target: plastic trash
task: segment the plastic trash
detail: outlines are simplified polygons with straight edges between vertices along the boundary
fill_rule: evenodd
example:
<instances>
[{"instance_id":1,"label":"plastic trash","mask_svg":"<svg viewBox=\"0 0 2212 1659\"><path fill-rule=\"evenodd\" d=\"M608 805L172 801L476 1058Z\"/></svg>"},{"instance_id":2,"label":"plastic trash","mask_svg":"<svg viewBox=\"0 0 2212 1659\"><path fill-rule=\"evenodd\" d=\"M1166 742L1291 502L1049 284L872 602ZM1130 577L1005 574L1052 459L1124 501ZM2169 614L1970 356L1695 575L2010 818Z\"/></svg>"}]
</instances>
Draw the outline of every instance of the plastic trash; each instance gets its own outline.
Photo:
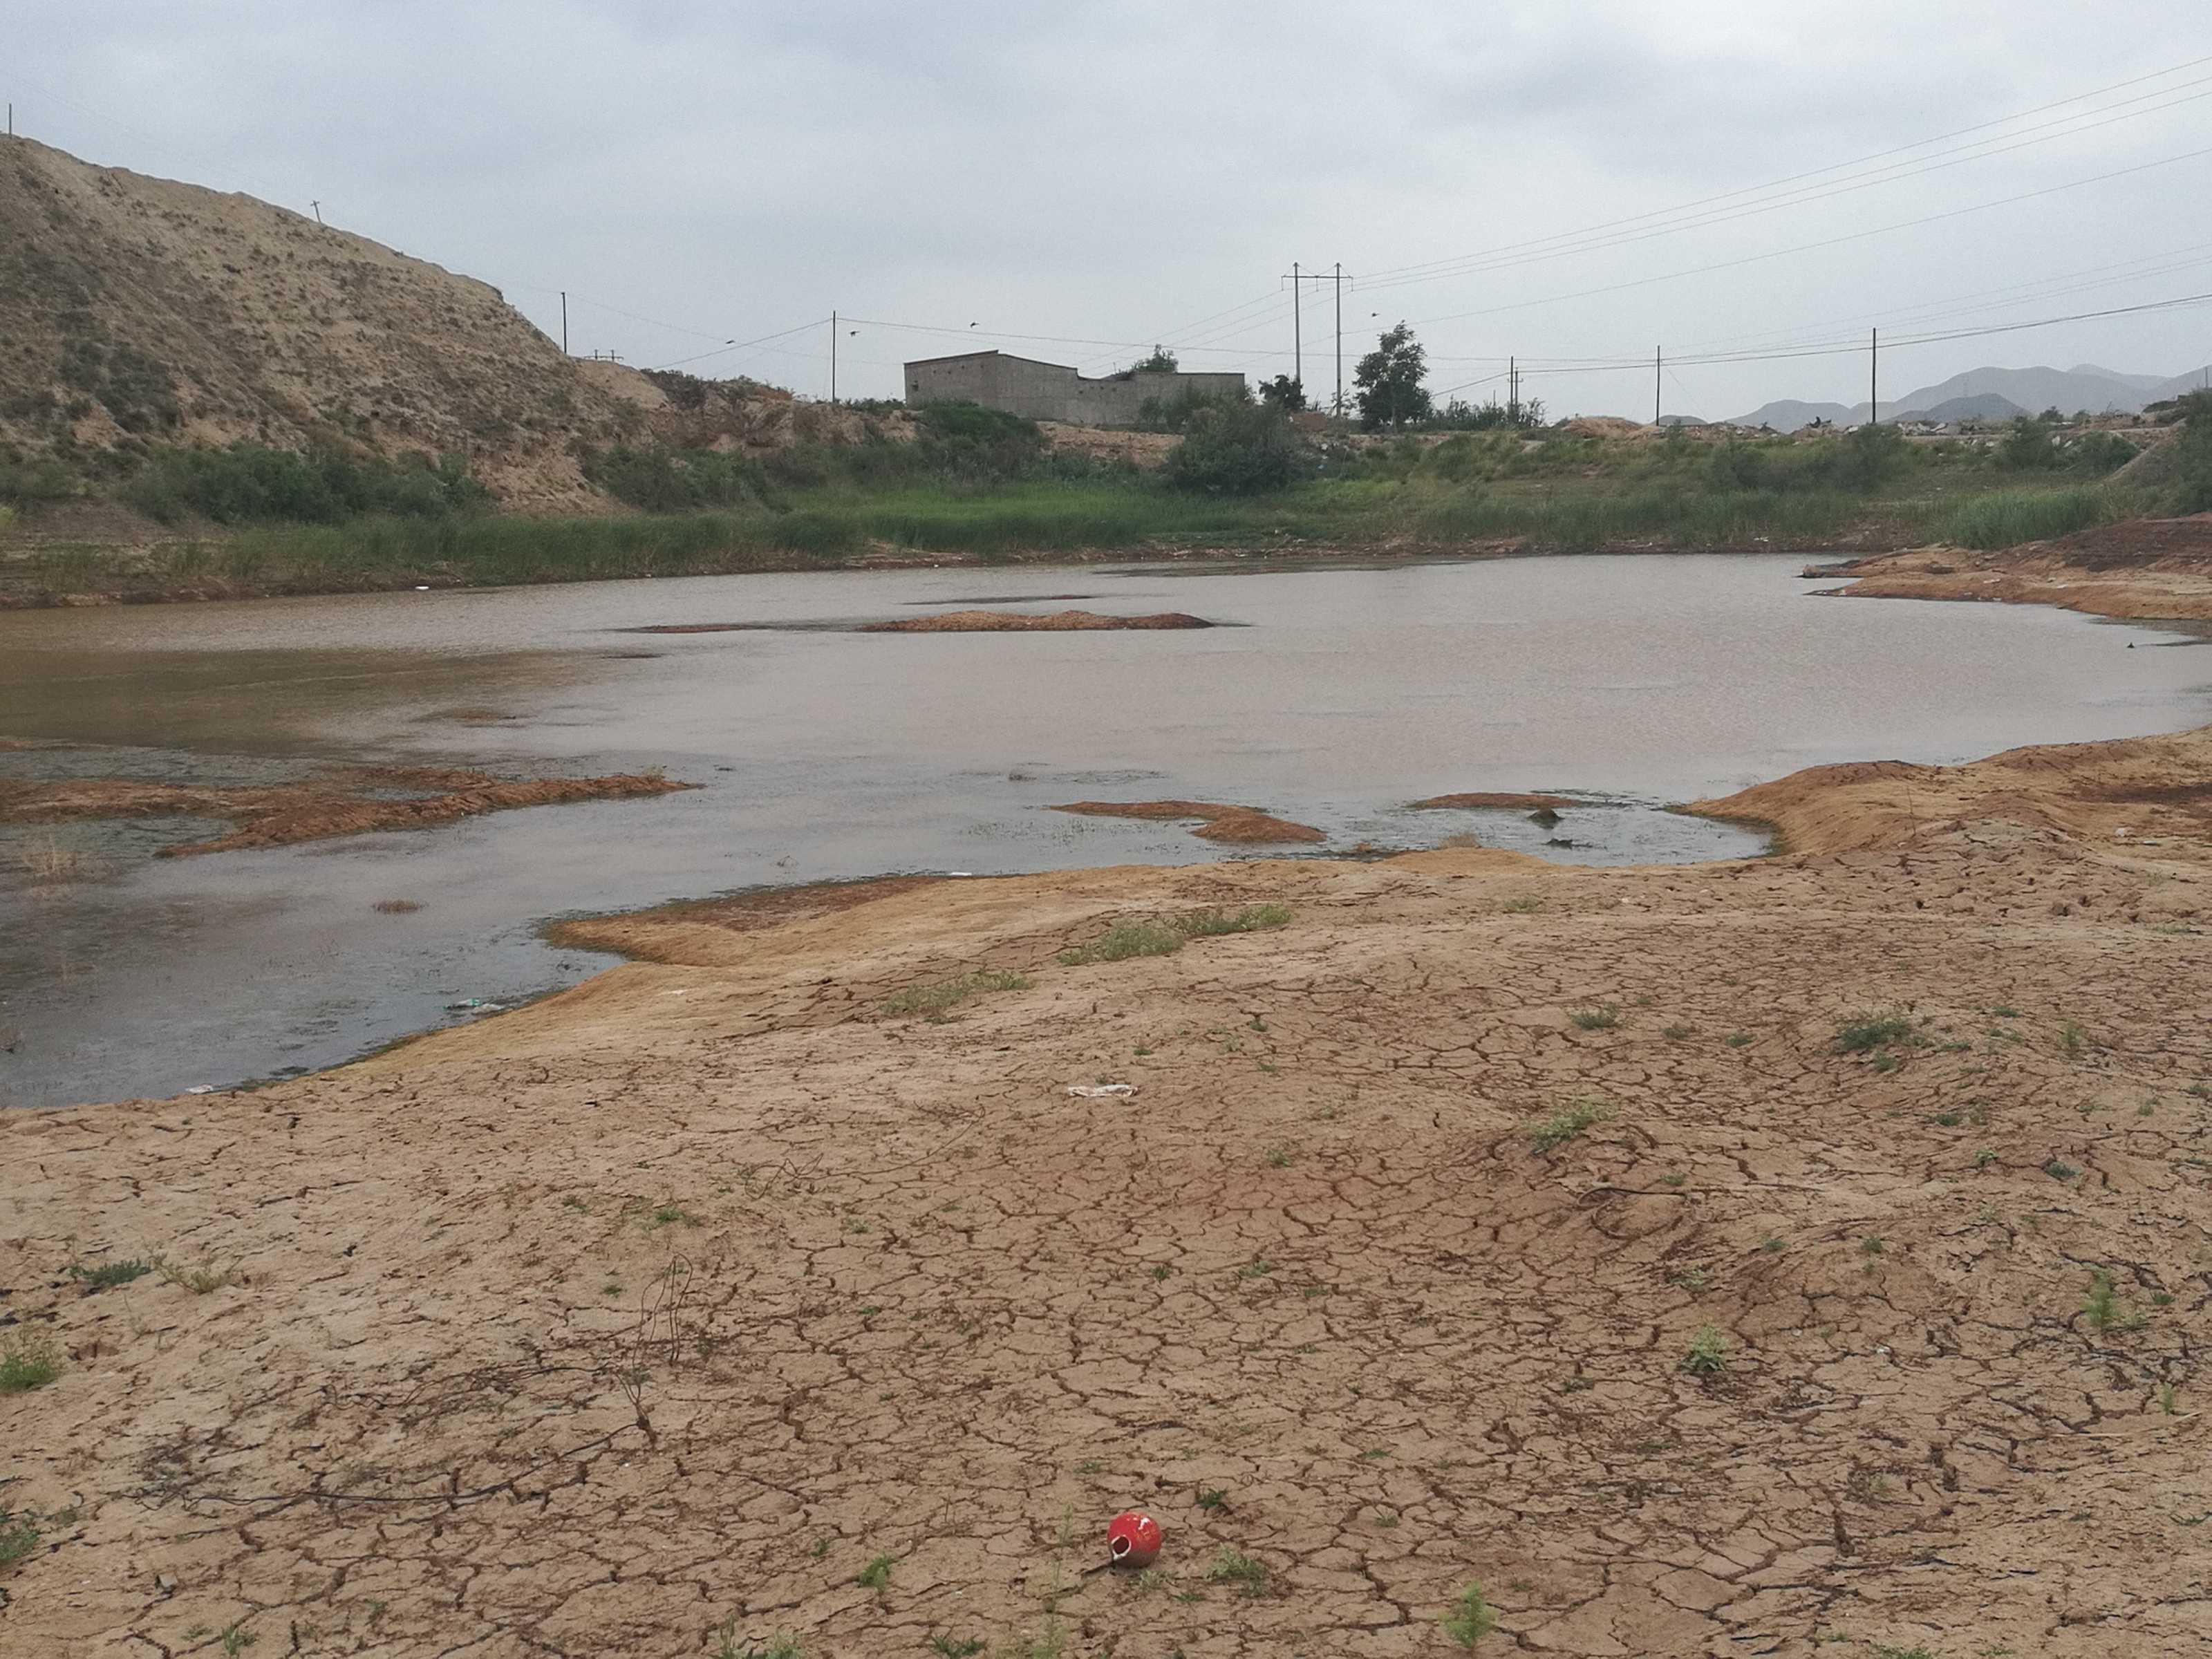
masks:
<instances>
[{"instance_id":1,"label":"plastic trash","mask_svg":"<svg viewBox=\"0 0 2212 1659\"><path fill-rule=\"evenodd\" d=\"M215 1085L194 1085L188 1088L185 1092L192 1095L206 1095L216 1091Z\"/></svg>"},{"instance_id":2,"label":"plastic trash","mask_svg":"<svg viewBox=\"0 0 2212 1659\"><path fill-rule=\"evenodd\" d=\"M1089 1099L1132 1097L1137 1092L1136 1086L1125 1083L1111 1083L1099 1085L1069 1085L1066 1091L1069 1097Z\"/></svg>"}]
</instances>

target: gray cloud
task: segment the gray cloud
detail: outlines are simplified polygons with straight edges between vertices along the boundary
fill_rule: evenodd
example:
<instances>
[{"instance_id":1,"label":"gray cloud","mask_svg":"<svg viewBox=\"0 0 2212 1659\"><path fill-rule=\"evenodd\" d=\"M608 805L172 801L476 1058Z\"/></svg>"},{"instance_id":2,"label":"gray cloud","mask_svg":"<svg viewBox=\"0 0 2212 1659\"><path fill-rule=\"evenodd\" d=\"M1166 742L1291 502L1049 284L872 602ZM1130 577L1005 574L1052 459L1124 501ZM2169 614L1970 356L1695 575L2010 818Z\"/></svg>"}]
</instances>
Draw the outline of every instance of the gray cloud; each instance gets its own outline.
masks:
<instances>
[{"instance_id":1,"label":"gray cloud","mask_svg":"<svg viewBox=\"0 0 2212 1659\"><path fill-rule=\"evenodd\" d=\"M901 358L956 349L987 331L1185 345L1191 362L1269 374L1287 366L1291 317L1278 277L1293 258L1372 273L1565 234L1869 155L2212 52L2212 22L2146 35L2058 0L1759 7L1711 3L1338 5L1105 0L1084 4L951 3L341 0L306 8L274 0L17 0L0 78L26 131L98 161L267 196L495 283L549 330L568 287L574 344L655 363L839 311L963 331L956 337L864 325L844 352L846 390L892 394ZM1826 337L1876 313L1903 331L1916 307L2187 245L2192 202L2212 186L2212 158L2178 162L2100 186L1676 281L1648 279L2009 196L2212 144L2211 100L1870 189L1605 249L1349 295L1347 323L1417 319L1445 386L1486 374L1488 357L1589 358L1757 336ZM2199 310L1898 351L1884 378L1897 391L1978 362L2101 362L2170 372L2212 356L2212 311ZM1858 396L1862 361L1816 360L1682 368L1667 388L1670 406L1723 416L1776 395ZM2032 317L2210 289L2199 267L1960 314L1958 322ZM1647 374L1573 375L1537 369L1528 385L1559 410L1649 410ZM707 363L822 391L826 329ZM1114 361L1126 348L1008 340L1009 347L1068 360ZM1184 325L1249 301L1256 309L1195 331ZM1310 300L1309 343L1329 313Z\"/></svg>"}]
</instances>

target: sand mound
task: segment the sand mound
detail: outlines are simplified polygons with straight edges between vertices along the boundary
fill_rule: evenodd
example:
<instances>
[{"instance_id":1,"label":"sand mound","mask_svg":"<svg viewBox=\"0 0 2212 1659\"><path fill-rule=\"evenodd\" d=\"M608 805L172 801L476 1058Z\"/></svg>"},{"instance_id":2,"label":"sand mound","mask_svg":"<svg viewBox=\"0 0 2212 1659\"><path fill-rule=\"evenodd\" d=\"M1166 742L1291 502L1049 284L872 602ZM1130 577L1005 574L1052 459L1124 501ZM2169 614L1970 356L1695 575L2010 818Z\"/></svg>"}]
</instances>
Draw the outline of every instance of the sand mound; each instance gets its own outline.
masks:
<instances>
[{"instance_id":1,"label":"sand mound","mask_svg":"<svg viewBox=\"0 0 2212 1659\"><path fill-rule=\"evenodd\" d=\"M1085 801L1055 806L1052 810L1078 814L1162 821L1200 820L1193 833L1201 838L1224 843L1253 844L1316 843L1327 840L1325 832L1241 805L1170 799L1133 803Z\"/></svg>"},{"instance_id":2,"label":"sand mound","mask_svg":"<svg viewBox=\"0 0 2212 1659\"><path fill-rule=\"evenodd\" d=\"M1136 616L1117 616L1072 609L1053 613L1032 614L975 610L963 610L867 624L858 631L872 633L909 633L1140 630L1207 629L1215 624L1196 616L1172 612Z\"/></svg>"},{"instance_id":3,"label":"sand mound","mask_svg":"<svg viewBox=\"0 0 2212 1659\"><path fill-rule=\"evenodd\" d=\"M505 780L464 769L350 768L295 784L234 787L159 784L125 780L0 781L0 823L36 823L113 817L183 817L228 819L237 826L231 834L204 842L163 848L161 856L177 856L291 843L375 831L426 828L480 814L522 807L653 795L695 787L654 775L616 775L599 777ZM392 799L372 792L396 788L422 790L413 798Z\"/></svg>"}]
</instances>

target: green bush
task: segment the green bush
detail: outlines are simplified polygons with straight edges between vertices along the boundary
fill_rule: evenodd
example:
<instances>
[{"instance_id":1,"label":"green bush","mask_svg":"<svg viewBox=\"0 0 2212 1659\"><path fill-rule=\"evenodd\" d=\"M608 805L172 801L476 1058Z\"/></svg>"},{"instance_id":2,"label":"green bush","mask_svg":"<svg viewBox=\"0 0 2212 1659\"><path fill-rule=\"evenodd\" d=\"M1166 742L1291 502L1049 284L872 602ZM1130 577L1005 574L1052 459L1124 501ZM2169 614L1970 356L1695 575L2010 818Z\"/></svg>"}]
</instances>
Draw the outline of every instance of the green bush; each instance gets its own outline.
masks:
<instances>
[{"instance_id":1,"label":"green bush","mask_svg":"<svg viewBox=\"0 0 2212 1659\"><path fill-rule=\"evenodd\" d=\"M218 523L282 522L331 524L372 515L438 518L487 506L491 497L457 457L434 464L424 455L398 463L322 450L305 453L240 441L223 449L175 448L155 451L120 492L125 502L165 524L195 514Z\"/></svg>"},{"instance_id":2,"label":"green bush","mask_svg":"<svg viewBox=\"0 0 2212 1659\"><path fill-rule=\"evenodd\" d=\"M1981 550L1995 550L2064 535L2124 516L2128 504L2106 486L2094 485L2069 489L2024 489L1997 491L1965 501L1951 512L1938 538L1958 545Z\"/></svg>"},{"instance_id":3,"label":"green bush","mask_svg":"<svg viewBox=\"0 0 2212 1659\"><path fill-rule=\"evenodd\" d=\"M586 453L582 465L586 479L619 501L649 512L682 512L737 507L763 501L768 492L760 465L744 458L708 450L671 450L618 446Z\"/></svg>"},{"instance_id":4,"label":"green bush","mask_svg":"<svg viewBox=\"0 0 2212 1659\"><path fill-rule=\"evenodd\" d=\"M1166 471L1169 482L1178 489L1228 495L1249 495L1284 489L1299 479L1310 468L1307 455L1283 412L1263 405L1220 406L1201 411L1194 419L1188 435L1170 457Z\"/></svg>"}]
</instances>

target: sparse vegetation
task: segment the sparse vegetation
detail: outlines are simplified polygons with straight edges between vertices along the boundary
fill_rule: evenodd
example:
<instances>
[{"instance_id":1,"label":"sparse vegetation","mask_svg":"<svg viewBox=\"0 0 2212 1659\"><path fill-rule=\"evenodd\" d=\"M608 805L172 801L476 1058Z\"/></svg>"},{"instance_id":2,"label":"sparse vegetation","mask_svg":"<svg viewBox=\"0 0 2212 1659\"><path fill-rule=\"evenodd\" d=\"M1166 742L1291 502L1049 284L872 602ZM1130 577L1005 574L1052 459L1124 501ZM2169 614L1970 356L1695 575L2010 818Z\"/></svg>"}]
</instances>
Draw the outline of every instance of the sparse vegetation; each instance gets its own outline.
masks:
<instances>
[{"instance_id":1,"label":"sparse vegetation","mask_svg":"<svg viewBox=\"0 0 2212 1659\"><path fill-rule=\"evenodd\" d=\"M1706 1377L1719 1376L1727 1370L1729 1346L1725 1335L1717 1326L1708 1324L1699 1328L1693 1334L1681 1364L1682 1370L1694 1376Z\"/></svg>"},{"instance_id":2,"label":"sparse vegetation","mask_svg":"<svg viewBox=\"0 0 2212 1659\"><path fill-rule=\"evenodd\" d=\"M1270 1571L1266 1563L1231 1546L1223 1544L1206 1574L1209 1582L1234 1584L1247 1596L1255 1596L1265 1593L1269 1583Z\"/></svg>"},{"instance_id":3,"label":"sparse vegetation","mask_svg":"<svg viewBox=\"0 0 2212 1659\"><path fill-rule=\"evenodd\" d=\"M15 1513L0 1507L0 1571L4 1571L33 1553L42 1534L34 1517L27 1513Z\"/></svg>"},{"instance_id":4,"label":"sparse vegetation","mask_svg":"<svg viewBox=\"0 0 2212 1659\"><path fill-rule=\"evenodd\" d=\"M854 1579L854 1583L864 1588L878 1591L888 1589L896 1559L887 1553L873 1556Z\"/></svg>"},{"instance_id":5,"label":"sparse vegetation","mask_svg":"<svg viewBox=\"0 0 2212 1659\"><path fill-rule=\"evenodd\" d=\"M1570 1022L1578 1030L1593 1030L1610 1029L1619 1023L1619 1009L1611 1004L1599 1006L1570 1011Z\"/></svg>"},{"instance_id":6,"label":"sparse vegetation","mask_svg":"<svg viewBox=\"0 0 2212 1659\"><path fill-rule=\"evenodd\" d=\"M724 1625L720 1632L720 1643L715 1652L714 1659L805 1659L805 1649L798 1636L780 1632L757 1641L749 1640L740 1647L736 1633L736 1621L733 1618Z\"/></svg>"},{"instance_id":7,"label":"sparse vegetation","mask_svg":"<svg viewBox=\"0 0 2212 1659\"><path fill-rule=\"evenodd\" d=\"M1175 915L1127 919L1114 923L1096 941L1059 952L1056 959L1064 965L1079 965L1175 953L1188 939L1217 936L1280 927L1290 920L1291 909L1280 904L1260 904L1233 911L1203 909Z\"/></svg>"},{"instance_id":8,"label":"sparse vegetation","mask_svg":"<svg viewBox=\"0 0 2212 1659\"><path fill-rule=\"evenodd\" d=\"M60 1360L51 1339L40 1334L11 1335L0 1344L0 1395L23 1393L49 1384L60 1374Z\"/></svg>"},{"instance_id":9,"label":"sparse vegetation","mask_svg":"<svg viewBox=\"0 0 2212 1659\"><path fill-rule=\"evenodd\" d=\"M1534 1152L1547 1153L1614 1115L1610 1103L1591 1097L1577 1097L1558 1107L1547 1115L1523 1126Z\"/></svg>"},{"instance_id":10,"label":"sparse vegetation","mask_svg":"<svg viewBox=\"0 0 2212 1659\"><path fill-rule=\"evenodd\" d=\"M234 1262L229 1267L218 1267L210 1258L189 1265L170 1261L166 1257L157 1256L153 1259L155 1267L167 1282L176 1285L196 1295L205 1295L238 1282L240 1263Z\"/></svg>"},{"instance_id":11,"label":"sparse vegetation","mask_svg":"<svg viewBox=\"0 0 2212 1659\"><path fill-rule=\"evenodd\" d=\"M932 983L909 988L893 995L882 1004L882 1011L888 1015L921 1015L936 1021L943 1018L952 1008L984 992L1028 989L1033 982L1024 975L1006 970L976 970Z\"/></svg>"},{"instance_id":12,"label":"sparse vegetation","mask_svg":"<svg viewBox=\"0 0 2212 1659\"><path fill-rule=\"evenodd\" d=\"M75 880L82 872L83 861L81 854L50 835L28 839L16 848L16 862L24 873L35 882L50 884Z\"/></svg>"},{"instance_id":13,"label":"sparse vegetation","mask_svg":"<svg viewBox=\"0 0 2212 1659\"><path fill-rule=\"evenodd\" d=\"M152 1262L136 1259L118 1259L97 1264L88 1268L73 1262L67 1269L69 1276L94 1291L127 1284L155 1270Z\"/></svg>"},{"instance_id":14,"label":"sparse vegetation","mask_svg":"<svg viewBox=\"0 0 2212 1659\"><path fill-rule=\"evenodd\" d=\"M1839 1054L1871 1053L1895 1045L1911 1042L1915 1036L1911 1021L1900 1015L1867 1016L1838 1024L1834 1045Z\"/></svg>"},{"instance_id":15,"label":"sparse vegetation","mask_svg":"<svg viewBox=\"0 0 2212 1659\"><path fill-rule=\"evenodd\" d=\"M386 899L374 902L371 907L375 913L388 915L405 915L418 912L424 907L417 901L404 899Z\"/></svg>"},{"instance_id":16,"label":"sparse vegetation","mask_svg":"<svg viewBox=\"0 0 2212 1659\"><path fill-rule=\"evenodd\" d=\"M1462 1648L1471 1649L1497 1627L1497 1616L1479 1584L1470 1583L1462 1589L1441 1621L1446 1634Z\"/></svg>"}]
</instances>

